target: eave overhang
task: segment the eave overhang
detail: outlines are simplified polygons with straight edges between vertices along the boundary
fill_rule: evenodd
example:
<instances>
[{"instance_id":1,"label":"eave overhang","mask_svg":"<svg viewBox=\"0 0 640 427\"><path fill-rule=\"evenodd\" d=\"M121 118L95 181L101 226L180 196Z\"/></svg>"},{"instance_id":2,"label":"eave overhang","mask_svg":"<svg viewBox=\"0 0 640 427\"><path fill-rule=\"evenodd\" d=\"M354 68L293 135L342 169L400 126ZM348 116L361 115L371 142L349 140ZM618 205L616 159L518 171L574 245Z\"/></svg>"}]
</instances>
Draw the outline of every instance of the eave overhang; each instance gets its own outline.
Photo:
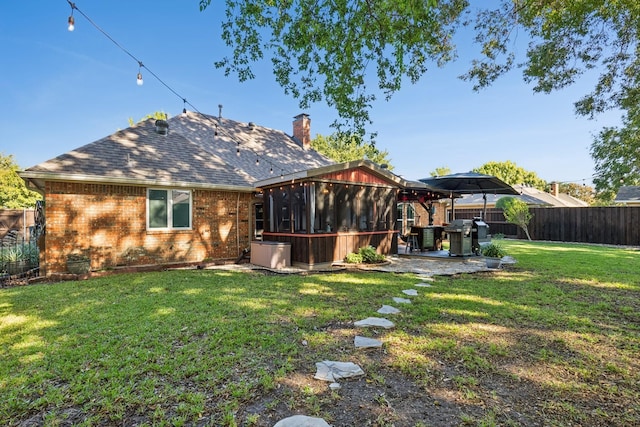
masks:
<instances>
[{"instance_id":1,"label":"eave overhang","mask_svg":"<svg viewBox=\"0 0 640 427\"><path fill-rule=\"evenodd\" d=\"M225 191L242 192L251 192L255 191L254 187L211 183L199 183L180 181L170 181L158 179L135 179L124 177L110 177L80 174L65 174L37 171L21 171L17 174L26 182L28 187L44 194L45 189L44 185L45 181L109 184L137 186L152 187L165 187L184 188Z\"/></svg>"}]
</instances>

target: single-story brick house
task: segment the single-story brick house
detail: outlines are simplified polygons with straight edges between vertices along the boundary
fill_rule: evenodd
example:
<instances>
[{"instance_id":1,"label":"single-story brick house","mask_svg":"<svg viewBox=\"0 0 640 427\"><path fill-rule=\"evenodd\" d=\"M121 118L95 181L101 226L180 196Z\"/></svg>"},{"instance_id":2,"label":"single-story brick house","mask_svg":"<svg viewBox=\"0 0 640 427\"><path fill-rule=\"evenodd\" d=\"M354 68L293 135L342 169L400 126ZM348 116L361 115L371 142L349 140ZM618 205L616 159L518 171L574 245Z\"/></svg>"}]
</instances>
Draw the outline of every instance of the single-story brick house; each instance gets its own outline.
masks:
<instances>
[{"instance_id":1,"label":"single-story brick house","mask_svg":"<svg viewBox=\"0 0 640 427\"><path fill-rule=\"evenodd\" d=\"M29 187L43 194L45 202L46 231L41 241L41 272L46 275L66 272L66 258L73 253L89 257L93 271L127 266L164 265L235 260L264 232L264 239L277 240L287 234L314 234L323 229L326 233L326 224L300 211L302 205L283 202L287 197L310 200L304 209L319 205L309 199L312 191L321 196L328 187L341 188L338 195L343 199L358 198L347 213L352 216L337 233L365 234L377 237L370 241L385 253L393 253L397 194L403 189L413 186L425 195L429 190L420 183L406 182L382 167L366 161L337 164L310 148L310 118L305 114L295 116L292 137L279 130L189 111L164 121L147 120L20 172ZM323 244L343 245L339 251L324 250L330 257L319 257L306 251L304 257L296 257L293 261L309 264L339 260L342 253L356 250L365 240L359 238L326 240ZM272 195L276 189L280 192L277 229L275 217L269 217L274 207ZM347 188L358 184L363 190L353 194ZM364 225L358 215L366 213L366 221L381 221ZM299 243L293 242L292 253L301 253ZM307 192L291 189L297 184ZM289 188L283 192L279 189L286 183ZM287 218L282 217L283 207L287 209ZM442 197L429 192L430 197Z\"/></svg>"}]
</instances>

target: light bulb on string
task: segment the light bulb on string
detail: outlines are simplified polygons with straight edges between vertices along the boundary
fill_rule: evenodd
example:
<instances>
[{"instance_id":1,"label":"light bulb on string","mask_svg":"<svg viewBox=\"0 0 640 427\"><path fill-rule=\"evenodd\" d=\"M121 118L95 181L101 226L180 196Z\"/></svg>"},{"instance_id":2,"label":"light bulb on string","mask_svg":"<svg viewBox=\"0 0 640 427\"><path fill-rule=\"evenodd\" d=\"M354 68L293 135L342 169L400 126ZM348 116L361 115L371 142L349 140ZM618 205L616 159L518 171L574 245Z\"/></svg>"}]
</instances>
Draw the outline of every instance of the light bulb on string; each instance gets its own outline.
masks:
<instances>
[{"instance_id":1,"label":"light bulb on string","mask_svg":"<svg viewBox=\"0 0 640 427\"><path fill-rule=\"evenodd\" d=\"M139 71L137 75L137 80L136 82L138 86L142 86L144 82L143 81L143 76L142 78L141 70L144 66L142 62L140 61L138 61L139 67Z\"/></svg>"},{"instance_id":2,"label":"light bulb on string","mask_svg":"<svg viewBox=\"0 0 640 427\"><path fill-rule=\"evenodd\" d=\"M240 154L240 142L237 142L237 144L236 155L239 156Z\"/></svg>"},{"instance_id":3,"label":"light bulb on string","mask_svg":"<svg viewBox=\"0 0 640 427\"><path fill-rule=\"evenodd\" d=\"M259 159L260 158L256 157L256 165L259 165Z\"/></svg>"},{"instance_id":4,"label":"light bulb on string","mask_svg":"<svg viewBox=\"0 0 640 427\"><path fill-rule=\"evenodd\" d=\"M71 14L68 18L68 31L72 32L75 28L75 20L73 14L75 8L76 10L76 5L68 0L67 0L71 8Z\"/></svg>"},{"instance_id":5,"label":"light bulb on string","mask_svg":"<svg viewBox=\"0 0 640 427\"><path fill-rule=\"evenodd\" d=\"M185 99L183 99L183 116L187 116L187 111L186 106L187 100Z\"/></svg>"},{"instance_id":6,"label":"light bulb on string","mask_svg":"<svg viewBox=\"0 0 640 427\"><path fill-rule=\"evenodd\" d=\"M273 174L273 167L270 167L270 174Z\"/></svg>"}]
</instances>

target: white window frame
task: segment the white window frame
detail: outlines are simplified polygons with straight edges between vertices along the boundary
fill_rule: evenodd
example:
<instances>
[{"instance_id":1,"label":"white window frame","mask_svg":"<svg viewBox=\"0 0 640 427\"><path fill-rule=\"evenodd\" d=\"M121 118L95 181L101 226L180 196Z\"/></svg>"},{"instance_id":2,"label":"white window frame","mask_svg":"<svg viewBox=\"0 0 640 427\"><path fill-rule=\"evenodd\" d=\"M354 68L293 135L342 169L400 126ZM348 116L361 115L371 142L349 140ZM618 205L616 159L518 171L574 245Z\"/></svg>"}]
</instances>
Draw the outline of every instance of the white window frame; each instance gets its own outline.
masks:
<instances>
[{"instance_id":1,"label":"white window frame","mask_svg":"<svg viewBox=\"0 0 640 427\"><path fill-rule=\"evenodd\" d=\"M193 222L193 202L192 191L188 189L174 188L147 188L146 197L146 229L149 231L160 231L183 230L192 230ZM150 191L165 191L167 194L167 227L150 227ZM189 225L186 227L173 227L173 202L172 191L179 191L188 194L189 198L188 206L189 204Z\"/></svg>"}]
</instances>

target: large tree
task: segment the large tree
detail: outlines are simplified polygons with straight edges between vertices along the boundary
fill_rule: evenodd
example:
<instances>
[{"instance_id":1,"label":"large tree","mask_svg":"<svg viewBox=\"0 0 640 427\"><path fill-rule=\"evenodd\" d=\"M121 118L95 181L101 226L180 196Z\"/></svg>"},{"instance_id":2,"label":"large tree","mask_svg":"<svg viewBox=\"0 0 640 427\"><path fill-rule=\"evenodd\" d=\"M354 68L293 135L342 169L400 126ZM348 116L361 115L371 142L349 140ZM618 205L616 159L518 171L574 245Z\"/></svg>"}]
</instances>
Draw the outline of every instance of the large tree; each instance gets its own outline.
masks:
<instances>
[{"instance_id":1,"label":"large tree","mask_svg":"<svg viewBox=\"0 0 640 427\"><path fill-rule=\"evenodd\" d=\"M547 92L566 87L588 72L595 74L596 83L592 91L576 102L576 113L590 116L610 108L628 109L640 100L640 51L638 44L640 29L640 3L636 0L497 0L490 2L463 0L226 0L223 8L222 38L232 50L232 55L220 59L216 65L244 80L254 77L252 64L267 57L271 60L275 77L286 93L299 99L302 109L323 99L336 109L339 116L360 133L369 122L369 112L377 92L388 97L400 89L403 82L417 82L431 64L443 65L456 57L455 35L464 25L473 23L479 52L465 78L473 82L476 89L490 85L498 77L514 68L522 68L525 81L534 83L534 91ZM201 11L211 4L211 0L200 0ZM526 51L526 57L519 61L514 52ZM520 40L529 40L527 49L521 49ZM367 86L372 77L377 84Z\"/></svg>"},{"instance_id":2,"label":"large tree","mask_svg":"<svg viewBox=\"0 0 640 427\"><path fill-rule=\"evenodd\" d=\"M640 185L640 106L633 109L623 117L623 127L606 127L595 137L591 147L591 154L595 161L596 174L593 181L598 191L598 199L602 202L608 202L613 199L622 185Z\"/></svg>"},{"instance_id":3,"label":"large tree","mask_svg":"<svg viewBox=\"0 0 640 427\"><path fill-rule=\"evenodd\" d=\"M531 186L544 191L546 187L546 181L538 177L535 172L525 170L524 168L518 166L513 162L509 161L501 162L497 162L488 162L480 167L473 170L475 172L496 176L505 182L510 185L519 185L521 184Z\"/></svg>"},{"instance_id":4,"label":"large tree","mask_svg":"<svg viewBox=\"0 0 640 427\"><path fill-rule=\"evenodd\" d=\"M337 162L345 162L353 160L366 159L378 164L385 164L391 171L393 167L390 163L389 154L386 150L382 151L376 148L373 142L362 142L361 137L357 134L338 133L327 136L317 135L311 142L312 148L324 155Z\"/></svg>"},{"instance_id":5,"label":"large tree","mask_svg":"<svg viewBox=\"0 0 640 427\"><path fill-rule=\"evenodd\" d=\"M23 208L33 208L36 201L43 199L39 193L29 190L26 186L24 180L17 174L19 167L14 160L12 155L5 156L0 152L0 208L18 209Z\"/></svg>"}]
</instances>

